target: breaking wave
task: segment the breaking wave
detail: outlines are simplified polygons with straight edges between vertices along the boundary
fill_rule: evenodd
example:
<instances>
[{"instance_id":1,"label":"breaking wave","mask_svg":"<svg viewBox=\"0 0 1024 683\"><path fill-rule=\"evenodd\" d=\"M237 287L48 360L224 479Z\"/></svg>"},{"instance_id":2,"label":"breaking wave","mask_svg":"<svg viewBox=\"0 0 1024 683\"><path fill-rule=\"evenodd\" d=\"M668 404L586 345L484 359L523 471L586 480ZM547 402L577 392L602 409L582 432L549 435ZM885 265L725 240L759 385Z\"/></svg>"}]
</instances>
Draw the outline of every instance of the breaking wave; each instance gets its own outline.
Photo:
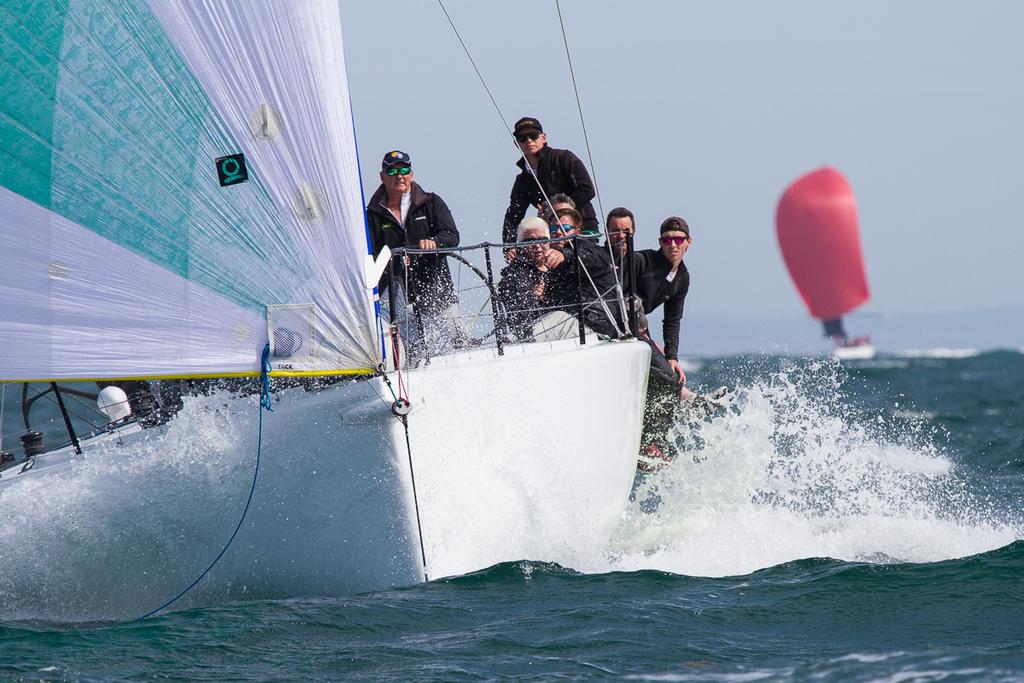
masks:
<instances>
[{"instance_id":1,"label":"breaking wave","mask_svg":"<svg viewBox=\"0 0 1024 683\"><path fill-rule=\"evenodd\" d=\"M1022 536L1020 514L997 508L939 445L942 437L924 420L907 421L904 414L867 413L852 406L842 392L843 370L832 362L814 362L800 366L797 361L758 380L739 386L726 398L724 410L716 417L681 421L669 436L681 449L673 464L639 482L632 502L605 557L584 571L655 569L688 575L711 576L740 575L802 558L825 557L848 561L891 562L931 562L962 557L1006 546Z\"/></svg>"}]
</instances>

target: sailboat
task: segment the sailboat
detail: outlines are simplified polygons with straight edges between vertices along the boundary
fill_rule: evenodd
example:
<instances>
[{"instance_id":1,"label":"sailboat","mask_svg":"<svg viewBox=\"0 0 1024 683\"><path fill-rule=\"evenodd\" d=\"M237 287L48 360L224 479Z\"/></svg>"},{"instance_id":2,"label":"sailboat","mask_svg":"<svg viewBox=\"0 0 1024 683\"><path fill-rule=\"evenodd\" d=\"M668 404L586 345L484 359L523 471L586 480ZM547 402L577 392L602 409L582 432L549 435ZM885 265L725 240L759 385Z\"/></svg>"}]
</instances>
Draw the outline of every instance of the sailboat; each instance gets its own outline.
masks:
<instances>
[{"instance_id":1,"label":"sailboat","mask_svg":"<svg viewBox=\"0 0 1024 683\"><path fill-rule=\"evenodd\" d=\"M869 294L859 235L856 202L850 184L837 169L825 167L803 175L788 186L779 200L776 217L778 243L791 278L812 317L822 321L825 336L833 341L832 356L839 360L871 359L876 352L868 337L848 337L841 318L868 300Z\"/></svg>"},{"instance_id":2,"label":"sailboat","mask_svg":"<svg viewBox=\"0 0 1024 683\"><path fill-rule=\"evenodd\" d=\"M198 2L187 0L44 0L4 11L0 29L5 104L0 123L0 381L48 383L58 392L61 382L193 381L239 377L266 384L262 398L255 392L217 396L212 409L232 435L220 454L236 462L257 461L249 501L230 540L231 525L204 526L211 560L222 537L228 544L176 607L264 597L343 594L455 575L523 557L571 564L610 535L631 489L639 445L650 351L642 342L583 334L545 341L472 346L412 364L402 356L398 329L383 318L375 287L389 257L370 257L337 0ZM85 519L90 529L116 529L121 544L101 548L104 590L80 588L63 618L116 619L144 613L181 587L181 574L166 574L125 541L165 493L144 479L120 482L138 450L169 448L190 438L197 478L203 475L203 434L191 435L192 409L150 426L127 412L116 387L108 387L106 427L34 455L0 474L0 510L10 511L13 500L58 489L83 501L99 485L118 501ZM600 417L550 409L582 395ZM75 567L63 567L62 581L83 586ZM51 614L41 593L29 612ZM0 590L0 617L11 595ZM62 558L36 557L41 568Z\"/></svg>"}]
</instances>

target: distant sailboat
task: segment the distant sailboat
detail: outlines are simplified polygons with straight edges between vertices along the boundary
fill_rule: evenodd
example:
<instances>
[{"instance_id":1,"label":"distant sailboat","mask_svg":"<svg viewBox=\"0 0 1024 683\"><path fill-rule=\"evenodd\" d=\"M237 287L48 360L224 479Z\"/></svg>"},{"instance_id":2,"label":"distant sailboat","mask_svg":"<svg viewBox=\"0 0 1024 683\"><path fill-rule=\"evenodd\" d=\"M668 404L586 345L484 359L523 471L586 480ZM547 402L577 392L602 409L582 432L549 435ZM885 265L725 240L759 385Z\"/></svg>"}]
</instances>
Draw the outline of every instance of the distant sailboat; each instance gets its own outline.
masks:
<instances>
[{"instance_id":1,"label":"distant sailboat","mask_svg":"<svg viewBox=\"0 0 1024 683\"><path fill-rule=\"evenodd\" d=\"M875 351L867 337L849 338L844 328L842 317L868 300L869 294L860 241L855 198L848 182L835 168L825 167L801 176L786 189L779 201L776 217L777 236L783 257L792 279L811 316L823 322L825 336L834 342L833 356L841 360L873 358Z\"/></svg>"}]
</instances>

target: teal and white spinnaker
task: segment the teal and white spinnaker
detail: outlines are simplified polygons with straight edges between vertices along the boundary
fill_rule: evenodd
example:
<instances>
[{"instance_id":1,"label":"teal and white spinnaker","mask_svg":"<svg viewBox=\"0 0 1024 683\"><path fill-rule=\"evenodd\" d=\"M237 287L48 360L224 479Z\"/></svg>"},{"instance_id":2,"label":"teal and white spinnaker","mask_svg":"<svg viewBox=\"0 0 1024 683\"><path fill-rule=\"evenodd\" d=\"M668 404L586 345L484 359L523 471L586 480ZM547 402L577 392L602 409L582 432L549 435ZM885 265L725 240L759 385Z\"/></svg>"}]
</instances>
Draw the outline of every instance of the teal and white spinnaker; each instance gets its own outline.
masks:
<instances>
[{"instance_id":1,"label":"teal and white spinnaker","mask_svg":"<svg viewBox=\"0 0 1024 683\"><path fill-rule=\"evenodd\" d=\"M231 375L257 372L261 348L272 343L275 373L368 372L381 361L372 294L365 289L363 271L367 243L342 42L340 13L337 0L37 0L0 7L0 296L0 380ZM248 178L233 159L243 154Z\"/></svg>"}]
</instances>

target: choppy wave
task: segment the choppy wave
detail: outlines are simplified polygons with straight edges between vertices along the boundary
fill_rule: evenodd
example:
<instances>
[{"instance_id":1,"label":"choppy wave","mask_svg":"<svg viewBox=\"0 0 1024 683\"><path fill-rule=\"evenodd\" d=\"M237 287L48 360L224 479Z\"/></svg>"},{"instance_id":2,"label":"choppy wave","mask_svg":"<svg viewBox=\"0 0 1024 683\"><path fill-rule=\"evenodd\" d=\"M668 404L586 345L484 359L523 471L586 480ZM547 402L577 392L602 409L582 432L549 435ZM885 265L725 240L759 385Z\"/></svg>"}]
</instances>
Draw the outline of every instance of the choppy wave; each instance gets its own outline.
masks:
<instances>
[{"instance_id":1,"label":"choppy wave","mask_svg":"<svg viewBox=\"0 0 1024 683\"><path fill-rule=\"evenodd\" d=\"M136 680L161 675L182 679L235 680L508 680L603 679L686 681L802 680L933 681L958 679L1020 680L1019 601L1024 542L975 556L931 564L876 565L820 559L794 561L747 576L711 579L648 571L583 574L545 562L508 562L468 575L417 586L333 599L314 598L250 602L168 614L146 622L93 630L70 630L57 635L35 626L0 625L0 644L16 644L19 656L0 661L0 677L35 680Z\"/></svg>"},{"instance_id":2,"label":"choppy wave","mask_svg":"<svg viewBox=\"0 0 1024 683\"><path fill-rule=\"evenodd\" d=\"M592 549L563 571L591 575L648 570L690 576L742 576L814 557L880 565L937 563L1005 547L1023 536L1020 508L989 494L976 468L966 467L935 433L936 415L955 414L978 424L968 411L973 401L984 416L994 409L988 375L980 375L977 397L965 390L962 372L953 377L935 362L915 362L915 370L953 381L957 403L940 410L925 410L906 399L870 389L877 411L855 407L844 387L853 372L833 362L776 358L726 361L742 379L725 401L725 411L712 419L686 418L666 437L678 443L682 455L668 467L641 482L610 544ZM42 616L55 619L91 619L99 602L104 614L123 609L124 592L167 597L188 583L216 552L237 519L251 475L255 420L228 421L217 409L221 397L190 400L183 419L170 424L168 434L148 441L129 457L115 455L78 462L74 481L29 482L0 493L0 506L15 522L0 532L0 603L5 618ZM540 561L503 571L544 575L546 558L523 558ZM1004 463L1020 438L1012 432L993 453ZM874 388L904 372L876 373ZM1017 399L1002 389L994 394L1010 408ZM710 359L701 370L705 377L724 364ZM986 358L949 362L993 366ZM984 426L988 446L995 442L994 431ZM991 372L1009 376L1002 361ZM118 470L118 486L109 475L111 466ZM492 576L464 578L491 582ZM152 499L139 501L143 489Z\"/></svg>"},{"instance_id":3,"label":"choppy wave","mask_svg":"<svg viewBox=\"0 0 1024 683\"><path fill-rule=\"evenodd\" d=\"M725 414L710 420L692 420L679 424L673 436L683 453L666 469L645 478L604 561L595 563L584 571L655 569L700 576L740 575L802 558L826 557L849 561L927 563L962 557L1005 546L1022 537L1020 511L1000 508L938 445L922 420L907 420L905 414L861 414L848 407L842 389L842 372L831 363L795 364L738 388L727 401Z\"/></svg>"}]
</instances>

